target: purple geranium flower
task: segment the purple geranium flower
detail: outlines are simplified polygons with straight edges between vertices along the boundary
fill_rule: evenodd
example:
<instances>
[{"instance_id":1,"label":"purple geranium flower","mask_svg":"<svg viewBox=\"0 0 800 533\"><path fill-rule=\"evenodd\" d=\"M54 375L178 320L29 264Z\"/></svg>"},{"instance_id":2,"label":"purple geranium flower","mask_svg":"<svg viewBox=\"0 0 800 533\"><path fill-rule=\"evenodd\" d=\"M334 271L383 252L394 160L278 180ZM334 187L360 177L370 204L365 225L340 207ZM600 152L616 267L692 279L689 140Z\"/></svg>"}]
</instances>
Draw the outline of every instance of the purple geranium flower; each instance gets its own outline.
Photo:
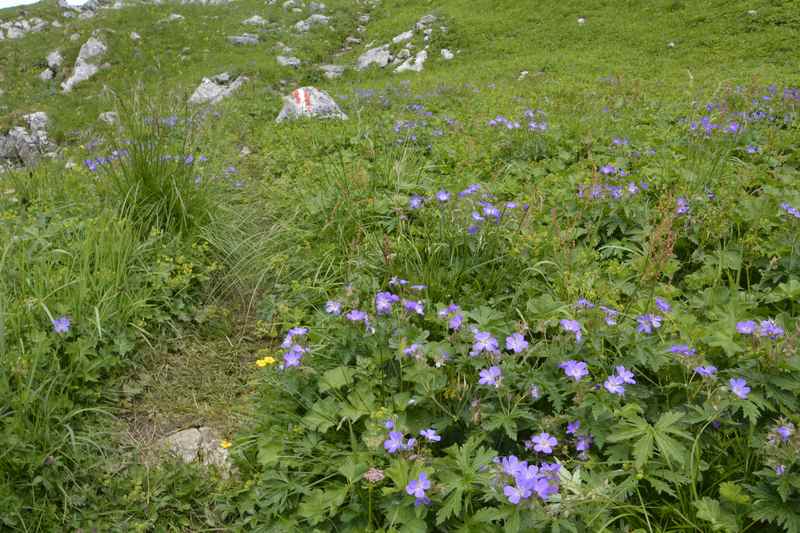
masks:
<instances>
[{"instance_id":1,"label":"purple geranium flower","mask_svg":"<svg viewBox=\"0 0 800 533\"><path fill-rule=\"evenodd\" d=\"M426 475L425 472L421 472L417 479L409 481L406 487L406 492L410 495L416 497L415 505L426 505L430 503L429 499L426 495L425 491L431 488L431 484Z\"/></svg>"},{"instance_id":2,"label":"purple geranium flower","mask_svg":"<svg viewBox=\"0 0 800 533\"><path fill-rule=\"evenodd\" d=\"M789 423L789 424L782 425L777 428L776 431L780 437L782 442L787 442L791 437L794 432L795 428L793 424Z\"/></svg>"},{"instance_id":3,"label":"purple geranium flower","mask_svg":"<svg viewBox=\"0 0 800 533\"><path fill-rule=\"evenodd\" d=\"M580 427L581 424L579 420L574 420L576 421L570 422L567 425L566 433L569 434L576 434L576 433Z\"/></svg>"},{"instance_id":4,"label":"purple geranium flower","mask_svg":"<svg viewBox=\"0 0 800 533\"><path fill-rule=\"evenodd\" d=\"M624 382L623 378L617 375L610 375L604 383L604 387L612 394L623 395L625 391Z\"/></svg>"},{"instance_id":5,"label":"purple geranium flower","mask_svg":"<svg viewBox=\"0 0 800 533\"><path fill-rule=\"evenodd\" d=\"M341 308L342 304L337 301L327 301L325 305L325 309L326 313L337 316L341 314Z\"/></svg>"},{"instance_id":6,"label":"purple geranium flower","mask_svg":"<svg viewBox=\"0 0 800 533\"><path fill-rule=\"evenodd\" d=\"M600 306L600 309L604 312L605 316L605 321L607 325L612 326L617 324L616 318L620 312L609 307L604 306Z\"/></svg>"},{"instance_id":7,"label":"purple geranium flower","mask_svg":"<svg viewBox=\"0 0 800 533\"><path fill-rule=\"evenodd\" d=\"M532 491L526 487L521 487L517 485L514 486L510 485L504 485L504 494L508 499L509 502L515 505L518 505L520 501L528 498L532 495Z\"/></svg>"},{"instance_id":8,"label":"purple geranium flower","mask_svg":"<svg viewBox=\"0 0 800 533\"><path fill-rule=\"evenodd\" d=\"M689 202L686 198L681 196L677 198L676 203L677 205L676 210L676 214L681 215L688 214L690 210Z\"/></svg>"},{"instance_id":9,"label":"purple geranium flower","mask_svg":"<svg viewBox=\"0 0 800 533\"><path fill-rule=\"evenodd\" d=\"M753 321L744 321L736 323L736 331L741 334L748 335L752 335L756 330L757 324Z\"/></svg>"},{"instance_id":10,"label":"purple geranium flower","mask_svg":"<svg viewBox=\"0 0 800 533\"><path fill-rule=\"evenodd\" d=\"M622 379L625 384L637 384L634 378L634 374L623 366L616 366L616 374Z\"/></svg>"},{"instance_id":11,"label":"purple geranium flower","mask_svg":"<svg viewBox=\"0 0 800 533\"><path fill-rule=\"evenodd\" d=\"M580 452L585 452L589 450L592 443L592 439L591 435L581 435L577 437L576 446L576 450Z\"/></svg>"},{"instance_id":12,"label":"purple geranium flower","mask_svg":"<svg viewBox=\"0 0 800 533\"><path fill-rule=\"evenodd\" d=\"M496 366L491 367L480 371L480 375L479 384L484 385L490 386L499 387L499 383L502 378L502 371L500 367Z\"/></svg>"},{"instance_id":13,"label":"purple geranium flower","mask_svg":"<svg viewBox=\"0 0 800 533\"><path fill-rule=\"evenodd\" d=\"M638 323L637 330L638 332L648 334L652 334L654 329L660 328L662 321L663 320L661 316L653 314L645 314L636 318Z\"/></svg>"},{"instance_id":14,"label":"purple geranium flower","mask_svg":"<svg viewBox=\"0 0 800 533\"><path fill-rule=\"evenodd\" d=\"M459 314L455 314L449 319L448 324L448 328L455 331L459 330L462 324L463 320L463 315Z\"/></svg>"},{"instance_id":15,"label":"purple geranium flower","mask_svg":"<svg viewBox=\"0 0 800 533\"><path fill-rule=\"evenodd\" d=\"M70 330L71 322L70 318L66 316L62 316L52 320L53 331L56 333L61 334L67 333Z\"/></svg>"},{"instance_id":16,"label":"purple geranium flower","mask_svg":"<svg viewBox=\"0 0 800 533\"><path fill-rule=\"evenodd\" d=\"M406 311L420 315L424 315L424 306L423 302L419 301L407 300L403 300L403 306Z\"/></svg>"},{"instance_id":17,"label":"purple geranium flower","mask_svg":"<svg viewBox=\"0 0 800 533\"><path fill-rule=\"evenodd\" d=\"M395 428L395 424L393 420L391 419L387 419L384 424L384 427L389 430L391 430Z\"/></svg>"},{"instance_id":18,"label":"purple geranium flower","mask_svg":"<svg viewBox=\"0 0 800 533\"><path fill-rule=\"evenodd\" d=\"M474 357L485 351L490 354L498 353L499 349L498 341L488 332L476 331L474 333L474 343L470 352L470 356Z\"/></svg>"},{"instance_id":19,"label":"purple geranium flower","mask_svg":"<svg viewBox=\"0 0 800 533\"><path fill-rule=\"evenodd\" d=\"M399 451L404 449L403 434L394 430L389 433L388 439L384 441L384 448L391 454L397 453Z\"/></svg>"},{"instance_id":20,"label":"purple geranium flower","mask_svg":"<svg viewBox=\"0 0 800 533\"><path fill-rule=\"evenodd\" d=\"M511 351L515 353L520 353L528 348L529 344L525 339L524 336L519 333L514 333L506 338L506 348Z\"/></svg>"},{"instance_id":21,"label":"purple geranium flower","mask_svg":"<svg viewBox=\"0 0 800 533\"><path fill-rule=\"evenodd\" d=\"M567 360L559 365L559 368L563 369L566 376L572 378L577 382L578 382L584 377L588 375L588 366L584 361Z\"/></svg>"},{"instance_id":22,"label":"purple geranium flower","mask_svg":"<svg viewBox=\"0 0 800 533\"><path fill-rule=\"evenodd\" d=\"M438 435L435 429L431 428L420 431L420 435L430 442L436 442L441 441L441 436Z\"/></svg>"},{"instance_id":23,"label":"purple geranium flower","mask_svg":"<svg viewBox=\"0 0 800 533\"><path fill-rule=\"evenodd\" d=\"M781 327L776 324L774 320L765 320L761 321L759 325L758 336L763 337L767 337L773 340L777 339L784 336L784 331Z\"/></svg>"},{"instance_id":24,"label":"purple geranium flower","mask_svg":"<svg viewBox=\"0 0 800 533\"><path fill-rule=\"evenodd\" d=\"M445 190L441 190L437 192L435 196L438 201L444 203L450 200L450 193Z\"/></svg>"},{"instance_id":25,"label":"purple geranium flower","mask_svg":"<svg viewBox=\"0 0 800 533\"><path fill-rule=\"evenodd\" d=\"M345 315L348 320L355 322L362 321L366 322L368 317L366 312L355 309L349 312Z\"/></svg>"},{"instance_id":26,"label":"purple geranium flower","mask_svg":"<svg viewBox=\"0 0 800 533\"><path fill-rule=\"evenodd\" d=\"M741 399L746 399L751 391L751 389L743 378L731 378L729 381L730 389L735 395Z\"/></svg>"},{"instance_id":27,"label":"purple geranium flower","mask_svg":"<svg viewBox=\"0 0 800 533\"><path fill-rule=\"evenodd\" d=\"M667 313L671 312L672 309L670 304L665 300L659 297L656 297L655 300L656 305L661 312Z\"/></svg>"},{"instance_id":28,"label":"purple geranium flower","mask_svg":"<svg viewBox=\"0 0 800 533\"><path fill-rule=\"evenodd\" d=\"M558 443L557 439L545 432L539 434L532 437L531 441L534 451L548 455L553 453L553 449Z\"/></svg>"},{"instance_id":29,"label":"purple geranium flower","mask_svg":"<svg viewBox=\"0 0 800 533\"><path fill-rule=\"evenodd\" d=\"M709 377L714 376L717 371L717 367L710 365L705 366L699 366L694 368L694 372L704 377Z\"/></svg>"},{"instance_id":30,"label":"purple geranium flower","mask_svg":"<svg viewBox=\"0 0 800 533\"><path fill-rule=\"evenodd\" d=\"M571 332L575 334L576 341L579 342L582 340L581 328L581 324L576 320L563 319L559 321L561 326L565 331Z\"/></svg>"},{"instance_id":31,"label":"purple geranium flower","mask_svg":"<svg viewBox=\"0 0 800 533\"><path fill-rule=\"evenodd\" d=\"M692 348L685 344L677 344L671 346L668 351L671 353L676 353L688 357L694 356L696 353L696 349Z\"/></svg>"},{"instance_id":32,"label":"purple geranium flower","mask_svg":"<svg viewBox=\"0 0 800 533\"><path fill-rule=\"evenodd\" d=\"M375 307L377 315L383 315L390 314L392 310L392 304L400 300L399 296L389 292L378 292L375 297Z\"/></svg>"},{"instance_id":33,"label":"purple geranium flower","mask_svg":"<svg viewBox=\"0 0 800 533\"><path fill-rule=\"evenodd\" d=\"M423 204L424 198L420 196L416 195L413 195L409 200L409 208L413 210L415 210L421 208Z\"/></svg>"}]
</instances>

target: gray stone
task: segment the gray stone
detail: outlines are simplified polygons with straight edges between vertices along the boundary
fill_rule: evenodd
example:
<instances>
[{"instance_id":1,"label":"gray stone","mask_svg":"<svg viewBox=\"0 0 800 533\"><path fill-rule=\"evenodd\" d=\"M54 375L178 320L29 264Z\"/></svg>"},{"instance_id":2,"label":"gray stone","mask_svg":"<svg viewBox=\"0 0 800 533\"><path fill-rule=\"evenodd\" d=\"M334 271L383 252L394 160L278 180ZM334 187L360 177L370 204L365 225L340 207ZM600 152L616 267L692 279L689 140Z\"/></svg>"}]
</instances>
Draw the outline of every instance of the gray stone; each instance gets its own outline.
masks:
<instances>
[{"instance_id":1,"label":"gray stone","mask_svg":"<svg viewBox=\"0 0 800 533\"><path fill-rule=\"evenodd\" d=\"M391 62L392 56L388 45L384 45L369 50L362 54L357 60L356 70L363 70L373 65L383 68Z\"/></svg>"},{"instance_id":2,"label":"gray stone","mask_svg":"<svg viewBox=\"0 0 800 533\"><path fill-rule=\"evenodd\" d=\"M415 24L416 30L424 30L428 26L433 23L437 20L436 16L432 14L428 14L420 18L420 20Z\"/></svg>"},{"instance_id":3,"label":"gray stone","mask_svg":"<svg viewBox=\"0 0 800 533\"><path fill-rule=\"evenodd\" d=\"M313 13L318 13L325 12L327 8L325 4L320 2L315 2L311 1L309 5L309 10Z\"/></svg>"},{"instance_id":4,"label":"gray stone","mask_svg":"<svg viewBox=\"0 0 800 533\"><path fill-rule=\"evenodd\" d=\"M334 79L342 76L345 70L345 67L340 65L320 65L320 70L322 70L324 76L328 79Z\"/></svg>"},{"instance_id":5,"label":"gray stone","mask_svg":"<svg viewBox=\"0 0 800 533\"><path fill-rule=\"evenodd\" d=\"M347 117L341 110L335 102L326 92L313 87L303 87L295 90L289 95L284 98L284 105L275 122L280 122L302 118L337 119L346 121Z\"/></svg>"},{"instance_id":6,"label":"gray stone","mask_svg":"<svg viewBox=\"0 0 800 533\"><path fill-rule=\"evenodd\" d=\"M268 21L259 15L255 15L243 21L242 24L248 25L259 26L264 26L268 24Z\"/></svg>"},{"instance_id":7,"label":"gray stone","mask_svg":"<svg viewBox=\"0 0 800 533\"><path fill-rule=\"evenodd\" d=\"M359 44L363 41L361 39L354 36L349 36L345 39L345 43L351 45L355 44Z\"/></svg>"},{"instance_id":8,"label":"gray stone","mask_svg":"<svg viewBox=\"0 0 800 533\"><path fill-rule=\"evenodd\" d=\"M7 38L10 39L17 39L21 38L25 35L25 31L19 28L14 27L10 27L12 28L7 29Z\"/></svg>"},{"instance_id":9,"label":"gray stone","mask_svg":"<svg viewBox=\"0 0 800 533\"><path fill-rule=\"evenodd\" d=\"M398 35L393 38L392 41L394 44L398 44L407 41L411 40L413 38L414 34L413 30L409 30Z\"/></svg>"},{"instance_id":10,"label":"gray stone","mask_svg":"<svg viewBox=\"0 0 800 533\"><path fill-rule=\"evenodd\" d=\"M426 50L422 50L417 53L415 57L407 59L400 65L394 71L399 73L408 71L415 72L420 72L423 70L424 64L427 59L428 55Z\"/></svg>"},{"instance_id":11,"label":"gray stone","mask_svg":"<svg viewBox=\"0 0 800 533\"><path fill-rule=\"evenodd\" d=\"M63 57L60 52L56 50L47 55L47 64L53 71L57 71L61 66L63 62Z\"/></svg>"},{"instance_id":12,"label":"gray stone","mask_svg":"<svg viewBox=\"0 0 800 533\"><path fill-rule=\"evenodd\" d=\"M290 56L283 56L281 55L276 57L277 62L281 66L299 67L301 65L301 61L298 58Z\"/></svg>"},{"instance_id":13,"label":"gray stone","mask_svg":"<svg viewBox=\"0 0 800 533\"><path fill-rule=\"evenodd\" d=\"M454 58L454 54L448 49L444 48L445 49L441 49L441 55L444 60L451 60Z\"/></svg>"},{"instance_id":14,"label":"gray stone","mask_svg":"<svg viewBox=\"0 0 800 533\"><path fill-rule=\"evenodd\" d=\"M111 111L108 112L104 112L99 115L98 120L105 123L109 125L116 125L119 121L118 113Z\"/></svg>"},{"instance_id":15,"label":"gray stone","mask_svg":"<svg viewBox=\"0 0 800 533\"><path fill-rule=\"evenodd\" d=\"M303 6L303 5L302 1L298 0L288 0L282 4L282 6L284 10L288 10L294 8L299 8Z\"/></svg>"},{"instance_id":16,"label":"gray stone","mask_svg":"<svg viewBox=\"0 0 800 533\"><path fill-rule=\"evenodd\" d=\"M46 131L49 120L48 115L44 112L40 111L24 115L23 117L28 124L28 126L33 132Z\"/></svg>"},{"instance_id":17,"label":"gray stone","mask_svg":"<svg viewBox=\"0 0 800 533\"><path fill-rule=\"evenodd\" d=\"M48 81L52 80L55 74L50 68L47 68L38 75L39 79L43 81Z\"/></svg>"},{"instance_id":18,"label":"gray stone","mask_svg":"<svg viewBox=\"0 0 800 533\"><path fill-rule=\"evenodd\" d=\"M172 13L166 18L161 20L162 23L175 22L181 21L185 19L185 17L181 15L176 13Z\"/></svg>"},{"instance_id":19,"label":"gray stone","mask_svg":"<svg viewBox=\"0 0 800 533\"><path fill-rule=\"evenodd\" d=\"M183 430L168 436L162 440L163 446L185 463L193 463L198 462L207 466L215 466L227 472L230 468L229 452L221 446L222 441L211 428L203 427Z\"/></svg>"},{"instance_id":20,"label":"gray stone","mask_svg":"<svg viewBox=\"0 0 800 533\"><path fill-rule=\"evenodd\" d=\"M235 45L253 45L258 44L259 38L256 34L245 33L244 34L233 36L228 36L228 41Z\"/></svg>"},{"instance_id":21,"label":"gray stone","mask_svg":"<svg viewBox=\"0 0 800 533\"><path fill-rule=\"evenodd\" d=\"M131 32L130 35L130 39L134 41L139 41L141 38L140 34L139 34L136 32Z\"/></svg>"},{"instance_id":22,"label":"gray stone","mask_svg":"<svg viewBox=\"0 0 800 533\"><path fill-rule=\"evenodd\" d=\"M330 21L330 17L324 15L318 14L313 14L306 19L295 23L295 29L299 32L306 32L310 30L313 26L327 25Z\"/></svg>"},{"instance_id":23,"label":"gray stone","mask_svg":"<svg viewBox=\"0 0 800 533\"><path fill-rule=\"evenodd\" d=\"M79 33L75 33L71 35L69 39L71 42L75 42L79 40L81 37Z\"/></svg>"},{"instance_id":24,"label":"gray stone","mask_svg":"<svg viewBox=\"0 0 800 533\"><path fill-rule=\"evenodd\" d=\"M50 142L44 129L37 130L30 132L26 129L22 127L15 127L10 130L6 136L0 135L0 161L4 161L16 166L20 165L29 167L34 165L40 160L42 156L52 154L56 147Z\"/></svg>"},{"instance_id":25,"label":"gray stone","mask_svg":"<svg viewBox=\"0 0 800 533\"><path fill-rule=\"evenodd\" d=\"M366 24L369 23L370 19L370 15L364 14L365 15L360 15L358 18L358 22L362 24Z\"/></svg>"},{"instance_id":26,"label":"gray stone","mask_svg":"<svg viewBox=\"0 0 800 533\"><path fill-rule=\"evenodd\" d=\"M196 89L189 100L189 104L215 104L231 95L241 87L249 78L242 76L231 82L230 77L226 72L211 79L207 78L203 78L202 82Z\"/></svg>"},{"instance_id":27,"label":"gray stone","mask_svg":"<svg viewBox=\"0 0 800 533\"><path fill-rule=\"evenodd\" d=\"M106 45L96 37L92 37L82 45L75 63L72 74L66 81L61 84L62 91L66 93L71 91L73 87L79 83L87 80L96 74L99 70L97 64L97 60L106 53L107 49Z\"/></svg>"}]
</instances>

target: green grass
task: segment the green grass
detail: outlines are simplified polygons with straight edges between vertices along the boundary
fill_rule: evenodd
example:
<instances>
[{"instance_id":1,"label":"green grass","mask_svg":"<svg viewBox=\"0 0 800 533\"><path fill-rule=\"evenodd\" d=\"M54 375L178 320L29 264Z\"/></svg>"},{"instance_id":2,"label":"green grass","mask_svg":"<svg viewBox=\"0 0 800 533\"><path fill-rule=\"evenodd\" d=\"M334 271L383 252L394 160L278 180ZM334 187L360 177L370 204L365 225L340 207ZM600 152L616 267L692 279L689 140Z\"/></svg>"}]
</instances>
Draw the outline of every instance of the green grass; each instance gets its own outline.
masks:
<instances>
[{"instance_id":1,"label":"green grass","mask_svg":"<svg viewBox=\"0 0 800 533\"><path fill-rule=\"evenodd\" d=\"M0 131L19 123L26 112L46 110L61 154L33 169L0 174L0 527L12 530L269 531L575 530L580 531L799 531L795 436L785 448L764 445L779 420L799 424L796 350L800 277L797 221L779 209L783 201L800 208L798 102L779 103L782 88L800 86L793 45L800 36L800 16L790 0L629 0L536 2L385 0L371 9L365 34L354 30L366 6L343 0L326 1L333 23L300 36L289 28L307 16L254 0L238 0L226 6L136 5L83 20L63 18L52 0L25 8L29 15L62 22L63 27L0 43ZM562 511L534 505L516 514L485 476L489 454L522 453L515 446L535 431L557 432L578 416L596 437L589 460L558 451L570 479L562 479ZM506 398L476 386L482 359L458 359L443 369L395 355L414 341L455 354L468 350L470 336L445 336L433 313L451 301L462 305L468 320L502 339L513 330L524 332L535 348L525 361L503 359ZM419 75L373 69L326 81L316 64L353 64L367 43L384 44L428 13L437 14L428 63ZM172 430L209 424L230 440L239 474L228 480L192 466L152 460L153 443ZM395 275L426 285L426 319L377 318L375 336L323 314L322 307L332 298L373 312L373 298ZM410 196L459 191L478 182L500 202L527 203L529 209L469 236L471 207L408 209ZM564 386L555 363L570 358L588 360L599 383L618 365L634 368L639 384L629 388L625 405ZM351 120L274 124L285 93L305 84L328 90ZM704 140L688 130L712 102L722 128L755 100L793 118L748 124L741 134ZM620 330L608 331L597 314L587 343L577 347L558 328L581 296L620 309ZM574 191L604 181L598 170L605 164L627 169L650 189L622 202L578 200ZM391 415L406 433L434 425L445 437L442 445L421 448L417 460L386 455L382 422ZM95 30L108 45L107 68L65 96L58 91L81 46ZM225 71L251 79L237 94L212 110L190 109L184 103L201 79ZM268 355L281 359L280 337L296 325L308 326L311 350L298 372L257 368L253 362ZM703 362L720 367L719 387L704 388L664 350L680 340L698 348ZM737 320L774 317L787 332L777 344L748 343L731 333ZM635 317L653 309L653 296L670 299L677 309L655 337L636 336ZM486 126L498 113L519 121L525 109L541 109L550 129L537 133ZM434 478L433 505L416 509L403 487L424 468ZM738 374L748 377L756 400L736 404L721 385ZM49 83L37 78L54 48L63 52L66 70ZM299 69L279 67L275 60L279 40L304 62ZM535 383L546 400L511 408L510 399ZM125 149L130 154L92 172L82 162ZM243 32L260 33L257 46L232 47L225 37ZM375 488L359 478L367 467L382 468L388 479ZM120 130L97 122L98 114L115 109L123 119ZM262 32L240 22L256 13L275 23ZM50 320L65 315L73 321L69 333L55 334ZM676 198L687 197L693 209L686 218L674 214ZM348 34L363 39L352 51L338 54ZM617 436L654 434L652 446ZM401 135L392 130L401 120L419 123ZM762 99L771 83L779 87L771 102ZM457 53L451 62L438 55L444 46ZM659 418L669 410L683 415L673 422ZM779 461L788 468L783 479L773 475ZM16 10L0 10L0 21L16 17ZM613 146L613 138L629 138L628 147ZM160 23L173 12L185 20Z\"/></svg>"}]
</instances>

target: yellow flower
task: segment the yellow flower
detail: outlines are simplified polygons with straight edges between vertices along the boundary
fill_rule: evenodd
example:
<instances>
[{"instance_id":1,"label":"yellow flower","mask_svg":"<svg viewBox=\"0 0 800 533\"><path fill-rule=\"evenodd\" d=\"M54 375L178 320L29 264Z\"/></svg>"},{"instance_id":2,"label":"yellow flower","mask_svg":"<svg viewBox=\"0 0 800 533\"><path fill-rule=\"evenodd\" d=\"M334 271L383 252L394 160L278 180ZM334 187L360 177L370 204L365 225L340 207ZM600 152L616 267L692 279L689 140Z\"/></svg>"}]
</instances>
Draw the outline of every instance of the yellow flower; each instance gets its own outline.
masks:
<instances>
[{"instance_id":1,"label":"yellow flower","mask_svg":"<svg viewBox=\"0 0 800 533\"><path fill-rule=\"evenodd\" d=\"M264 368L265 367L276 363L276 359L270 356L267 356L263 358L256 361L256 365L260 368Z\"/></svg>"},{"instance_id":2,"label":"yellow flower","mask_svg":"<svg viewBox=\"0 0 800 533\"><path fill-rule=\"evenodd\" d=\"M232 444L229 440L225 439L224 439L220 442L220 445L223 449L227 449L231 447L233 445Z\"/></svg>"}]
</instances>

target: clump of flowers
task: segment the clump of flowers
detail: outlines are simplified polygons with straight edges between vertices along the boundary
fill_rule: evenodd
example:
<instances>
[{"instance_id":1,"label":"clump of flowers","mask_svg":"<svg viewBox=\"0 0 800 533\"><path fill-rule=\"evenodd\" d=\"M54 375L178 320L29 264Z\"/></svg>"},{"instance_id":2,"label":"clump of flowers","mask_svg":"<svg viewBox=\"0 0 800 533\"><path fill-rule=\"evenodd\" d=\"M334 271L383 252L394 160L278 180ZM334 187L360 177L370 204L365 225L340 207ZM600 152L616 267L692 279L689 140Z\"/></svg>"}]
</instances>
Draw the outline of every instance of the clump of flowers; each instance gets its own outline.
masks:
<instances>
[{"instance_id":1,"label":"clump of flowers","mask_svg":"<svg viewBox=\"0 0 800 533\"><path fill-rule=\"evenodd\" d=\"M522 502L529 499L534 495L543 501L558 493L559 487L558 472L560 468L559 464L543 463L539 466L529 465L527 461L520 461L515 455L504 457L499 457L495 460L500 466L499 474L504 485L503 492L508 501L514 505L518 505Z\"/></svg>"},{"instance_id":2,"label":"clump of flowers","mask_svg":"<svg viewBox=\"0 0 800 533\"><path fill-rule=\"evenodd\" d=\"M303 355L308 352L308 348L297 341L296 338L306 336L308 332L308 328L304 327L296 327L289 330L280 346L286 350L283 355L283 362L280 367L283 369L300 366Z\"/></svg>"}]
</instances>

